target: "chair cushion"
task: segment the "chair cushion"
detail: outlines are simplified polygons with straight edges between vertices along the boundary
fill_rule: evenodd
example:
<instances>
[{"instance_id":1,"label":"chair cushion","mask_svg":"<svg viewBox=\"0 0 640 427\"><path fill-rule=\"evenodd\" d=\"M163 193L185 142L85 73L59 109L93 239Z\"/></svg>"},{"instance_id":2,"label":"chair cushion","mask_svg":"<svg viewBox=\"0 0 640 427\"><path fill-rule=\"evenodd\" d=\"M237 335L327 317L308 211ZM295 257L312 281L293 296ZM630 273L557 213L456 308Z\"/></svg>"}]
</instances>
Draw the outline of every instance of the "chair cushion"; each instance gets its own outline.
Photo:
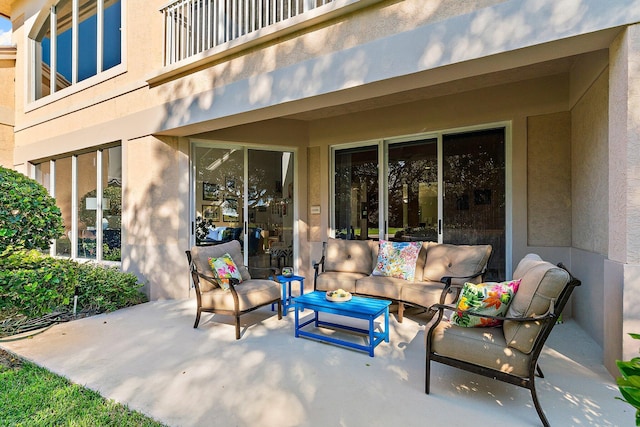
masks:
<instances>
[{"instance_id":1,"label":"chair cushion","mask_svg":"<svg viewBox=\"0 0 640 427\"><path fill-rule=\"evenodd\" d=\"M220 279L220 284L223 289L229 290L229 279L232 278L242 282L242 277L236 265L231 257L227 252L223 256L216 258L212 257L208 259L209 264L215 276Z\"/></svg>"},{"instance_id":2,"label":"chair cushion","mask_svg":"<svg viewBox=\"0 0 640 427\"><path fill-rule=\"evenodd\" d=\"M426 261L422 278L417 277L417 280L428 281L440 281L442 277L449 276L457 277L468 276L482 270L487 264L492 248L490 245L462 245L440 244L432 244L428 246ZM468 281L477 283L481 278L474 279L453 279L454 284L463 284Z\"/></svg>"},{"instance_id":3,"label":"chair cushion","mask_svg":"<svg viewBox=\"0 0 640 427\"><path fill-rule=\"evenodd\" d=\"M415 276L416 263L422 246L422 242L393 242L384 240L380 240L380 247L377 260L376 268L373 270L372 275L377 276L384 276L391 277L413 281Z\"/></svg>"},{"instance_id":4,"label":"chair cushion","mask_svg":"<svg viewBox=\"0 0 640 427\"><path fill-rule=\"evenodd\" d=\"M206 275L210 268L208 261L209 258L217 258L222 256L226 253L229 254L238 268L243 281L251 279L251 275L244 265L244 259L241 250L240 243L236 240L212 246L195 246L191 248L191 253L193 262L199 272Z\"/></svg>"},{"instance_id":5,"label":"chair cushion","mask_svg":"<svg viewBox=\"0 0 640 427\"><path fill-rule=\"evenodd\" d=\"M323 291L332 291L340 288L352 293L356 292L356 281L367 276L367 274L359 273L326 271L323 273L318 275L315 282L316 290Z\"/></svg>"},{"instance_id":6,"label":"chair cushion","mask_svg":"<svg viewBox=\"0 0 640 427\"><path fill-rule=\"evenodd\" d=\"M530 254L521 260L514 273L514 279L521 279L520 286L507 311L507 317L530 317L547 313L552 299L556 300L570 279L569 273L563 269L541 259L538 255ZM505 339L510 347L527 354L532 351L534 343L541 330L541 323L534 321L525 322L511 321L505 321L503 326Z\"/></svg>"},{"instance_id":7,"label":"chair cushion","mask_svg":"<svg viewBox=\"0 0 640 427\"><path fill-rule=\"evenodd\" d=\"M528 377L528 369L530 361L530 355L521 352L516 349L508 348L504 337L502 328L467 328L455 326L448 322L441 322L434 331L432 337L432 351L438 354L493 369L523 377Z\"/></svg>"},{"instance_id":8,"label":"chair cushion","mask_svg":"<svg viewBox=\"0 0 640 427\"><path fill-rule=\"evenodd\" d=\"M479 314L485 314L495 316L504 316L520 284L520 280L513 280L500 283L492 282L477 284L467 282L463 287L457 302L457 310L452 313L450 320L454 325L465 327L493 327L502 325L503 322L500 320L468 314L463 311L469 310Z\"/></svg>"},{"instance_id":9,"label":"chair cushion","mask_svg":"<svg viewBox=\"0 0 640 427\"><path fill-rule=\"evenodd\" d=\"M364 240L353 240L333 239L331 238L327 240L325 251L324 272L333 271L359 273L367 275L371 274L372 258L372 251L369 242Z\"/></svg>"},{"instance_id":10,"label":"chair cushion","mask_svg":"<svg viewBox=\"0 0 640 427\"><path fill-rule=\"evenodd\" d=\"M281 289L280 284L271 280L263 279L250 279L235 287L238 295L239 307L240 312L267 304L279 298ZM203 309L210 309L234 311L234 303L233 294L220 288L217 288L210 291L201 293L201 303Z\"/></svg>"}]
</instances>

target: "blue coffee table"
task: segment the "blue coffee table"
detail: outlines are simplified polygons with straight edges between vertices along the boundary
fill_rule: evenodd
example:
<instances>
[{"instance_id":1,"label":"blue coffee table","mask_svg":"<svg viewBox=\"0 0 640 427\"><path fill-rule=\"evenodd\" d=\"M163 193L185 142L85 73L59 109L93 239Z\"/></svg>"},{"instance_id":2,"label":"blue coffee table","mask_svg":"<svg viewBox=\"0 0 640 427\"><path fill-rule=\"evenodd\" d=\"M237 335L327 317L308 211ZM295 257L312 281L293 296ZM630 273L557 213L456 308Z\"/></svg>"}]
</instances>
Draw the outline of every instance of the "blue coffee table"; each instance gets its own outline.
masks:
<instances>
[{"instance_id":1,"label":"blue coffee table","mask_svg":"<svg viewBox=\"0 0 640 427\"><path fill-rule=\"evenodd\" d=\"M391 301L354 296L349 302L333 302L326 300L325 292L315 291L294 298L295 308L295 337L307 337L351 348L368 352L370 357L374 357L374 348L383 341L389 342L389 307ZM315 327L323 326L345 330L368 335L368 346L301 329L314 322ZM336 323L319 320L318 316L320 312L330 313L342 316L368 320L368 330L353 327ZM314 311L313 317L301 324L299 320L299 312L305 309L309 309ZM384 331L374 331L374 320L380 316L384 316Z\"/></svg>"}]
</instances>

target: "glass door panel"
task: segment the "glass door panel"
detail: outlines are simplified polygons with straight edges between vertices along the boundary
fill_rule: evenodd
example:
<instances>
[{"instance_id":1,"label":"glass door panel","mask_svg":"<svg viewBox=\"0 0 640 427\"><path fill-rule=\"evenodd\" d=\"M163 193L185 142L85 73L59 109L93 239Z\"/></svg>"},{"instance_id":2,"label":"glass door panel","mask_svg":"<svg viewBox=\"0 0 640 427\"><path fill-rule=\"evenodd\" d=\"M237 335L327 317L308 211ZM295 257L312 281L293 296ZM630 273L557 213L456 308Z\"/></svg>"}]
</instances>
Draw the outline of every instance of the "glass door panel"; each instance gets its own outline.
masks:
<instances>
[{"instance_id":1,"label":"glass door panel","mask_svg":"<svg viewBox=\"0 0 640 427\"><path fill-rule=\"evenodd\" d=\"M335 237L345 239L358 239L362 240L379 238L379 208L378 145L339 150L335 152L334 224L335 228Z\"/></svg>"},{"instance_id":2,"label":"glass door panel","mask_svg":"<svg viewBox=\"0 0 640 427\"><path fill-rule=\"evenodd\" d=\"M489 262L489 269L485 278L489 280L503 279L505 272L505 128L448 135L443 136L443 224L442 235L443 243L462 244L492 244L493 252Z\"/></svg>"},{"instance_id":3,"label":"glass door panel","mask_svg":"<svg viewBox=\"0 0 640 427\"><path fill-rule=\"evenodd\" d=\"M289 152L258 150L249 149L248 154L248 181L247 196L248 230L246 250L248 251L248 266L253 267L264 267L271 266L281 268L285 266L293 267L293 235L294 193L293 154Z\"/></svg>"},{"instance_id":4,"label":"glass door panel","mask_svg":"<svg viewBox=\"0 0 640 427\"><path fill-rule=\"evenodd\" d=\"M244 237L243 221L244 153L242 148L226 147L222 148L212 147L195 147L195 154L195 231L196 245L210 245L238 239L243 245Z\"/></svg>"},{"instance_id":5,"label":"glass door panel","mask_svg":"<svg viewBox=\"0 0 640 427\"><path fill-rule=\"evenodd\" d=\"M388 195L388 202L387 219L388 223L387 238L391 240L408 241L438 241L437 225L438 221L438 205L437 138L390 144L388 148L388 173L387 177Z\"/></svg>"},{"instance_id":6,"label":"glass door panel","mask_svg":"<svg viewBox=\"0 0 640 427\"><path fill-rule=\"evenodd\" d=\"M77 156L77 176L83 178L78 180L77 184L78 204L78 219L77 228L78 232L77 251L78 258L88 258L95 259L97 252L97 226L96 222L97 216L97 198L96 194L97 186L97 157L95 151Z\"/></svg>"}]
</instances>

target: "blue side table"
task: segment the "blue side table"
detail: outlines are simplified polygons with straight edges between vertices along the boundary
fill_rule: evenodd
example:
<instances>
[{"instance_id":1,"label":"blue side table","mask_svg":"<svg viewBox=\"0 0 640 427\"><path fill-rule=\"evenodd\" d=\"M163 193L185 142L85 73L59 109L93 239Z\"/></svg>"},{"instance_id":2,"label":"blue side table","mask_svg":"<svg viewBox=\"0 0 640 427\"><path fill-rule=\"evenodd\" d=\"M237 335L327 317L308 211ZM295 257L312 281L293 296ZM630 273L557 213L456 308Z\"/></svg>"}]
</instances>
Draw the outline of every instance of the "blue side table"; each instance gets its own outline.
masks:
<instances>
[{"instance_id":1,"label":"blue side table","mask_svg":"<svg viewBox=\"0 0 640 427\"><path fill-rule=\"evenodd\" d=\"M295 275L288 277L277 275L276 280L281 284L282 292L282 303L283 313L286 317L289 308L294 307L294 302L292 299L292 287L294 282L298 282L300 295L304 294L304 277ZM273 305L272 308L273 311Z\"/></svg>"}]
</instances>

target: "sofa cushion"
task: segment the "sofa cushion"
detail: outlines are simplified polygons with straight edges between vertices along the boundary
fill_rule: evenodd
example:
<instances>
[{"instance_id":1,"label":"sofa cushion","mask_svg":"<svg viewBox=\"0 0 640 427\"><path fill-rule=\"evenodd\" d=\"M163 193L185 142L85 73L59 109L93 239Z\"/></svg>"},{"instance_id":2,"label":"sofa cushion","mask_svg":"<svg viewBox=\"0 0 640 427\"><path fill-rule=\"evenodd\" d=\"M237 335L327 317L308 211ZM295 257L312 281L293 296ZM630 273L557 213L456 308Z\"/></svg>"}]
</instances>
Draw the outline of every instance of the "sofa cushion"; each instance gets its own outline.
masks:
<instances>
[{"instance_id":1,"label":"sofa cushion","mask_svg":"<svg viewBox=\"0 0 640 427\"><path fill-rule=\"evenodd\" d=\"M208 258L216 258L220 257L226 253L230 254L240 273L243 281L251 279L251 275L244 265L244 259L241 250L240 243L236 240L212 246L193 246L191 249L191 253L193 262L199 272L205 274L210 271L210 267L208 263Z\"/></svg>"},{"instance_id":2,"label":"sofa cushion","mask_svg":"<svg viewBox=\"0 0 640 427\"><path fill-rule=\"evenodd\" d=\"M492 369L527 378L530 356L515 349L508 349L506 343L502 328L498 327L492 328L466 328L455 326L448 322L441 322L434 331L432 337L432 350L436 353Z\"/></svg>"},{"instance_id":3,"label":"sofa cushion","mask_svg":"<svg viewBox=\"0 0 640 427\"><path fill-rule=\"evenodd\" d=\"M392 277L382 276L367 276L357 280L355 287L355 293L360 294L399 300L401 298L401 289L408 283L406 280Z\"/></svg>"},{"instance_id":4,"label":"sofa cushion","mask_svg":"<svg viewBox=\"0 0 640 427\"><path fill-rule=\"evenodd\" d=\"M492 248L490 245L463 245L441 244L428 245L426 263L424 269L422 278L417 278L417 280L428 281L440 281L442 277L448 276L459 277L468 276L482 270L487 264ZM468 281L478 283L482 278L480 277L475 279L454 279L453 284L463 284Z\"/></svg>"},{"instance_id":5,"label":"sofa cushion","mask_svg":"<svg viewBox=\"0 0 640 427\"><path fill-rule=\"evenodd\" d=\"M405 282L402 287L401 292L401 301L412 304L427 308L434 304L438 303L444 286L441 282ZM454 294L448 294L452 297L445 301L445 303L452 303L453 297Z\"/></svg>"},{"instance_id":6,"label":"sofa cushion","mask_svg":"<svg viewBox=\"0 0 640 427\"><path fill-rule=\"evenodd\" d=\"M565 270L541 259L538 255L530 254L521 260L514 273L514 279L521 279L520 286L507 312L507 317L529 317L547 314L552 300L556 300L570 279L569 273ZM513 321L505 321L503 326L505 339L510 347L527 354L532 351L534 342L541 331L541 323L534 321L523 322Z\"/></svg>"},{"instance_id":7,"label":"sofa cushion","mask_svg":"<svg viewBox=\"0 0 640 427\"><path fill-rule=\"evenodd\" d=\"M428 248L433 245L437 245L439 243L435 242L426 241L422 242L422 246L419 252L418 258L416 262L416 267L415 271L414 280L418 282L424 280L424 270L427 258Z\"/></svg>"},{"instance_id":8,"label":"sofa cushion","mask_svg":"<svg viewBox=\"0 0 640 427\"><path fill-rule=\"evenodd\" d=\"M380 248L378 254L376 267L371 274L377 276L384 276L391 277L413 281L415 274L416 264L420 250L422 246L422 242L393 242L384 240L380 240Z\"/></svg>"},{"instance_id":9,"label":"sofa cushion","mask_svg":"<svg viewBox=\"0 0 640 427\"><path fill-rule=\"evenodd\" d=\"M469 310L475 313L496 316L504 316L519 286L520 280L513 280L500 283L491 282L478 284L470 283L465 283L459 296L456 306L457 310L452 313L450 320L454 325L465 327L493 327L502 325L503 322L500 320L466 314L464 310Z\"/></svg>"},{"instance_id":10,"label":"sofa cushion","mask_svg":"<svg viewBox=\"0 0 640 427\"><path fill-rule=\"evenodd\" d=\"M338 272L329 272L325 271L324 273L318 275L315 282L315 288L319 291L333 291L341 288L348 292L352 293L356 292L356 281L369 275L360 273Z\"/></svg>"},{"instance_id":11,"label":"sofa cushion","mask_svg":"<svg viewBox=\"0 0 640 427\"><path fill-rule=\"evenodd\" d=\"M350 240L334 239L330 238L327 242L325 250L324 271L326 272L330 271L360 273L367 275L371 274L372 258L372 251L369 242L364 240Z\"/></svg>"}]
</instances>

